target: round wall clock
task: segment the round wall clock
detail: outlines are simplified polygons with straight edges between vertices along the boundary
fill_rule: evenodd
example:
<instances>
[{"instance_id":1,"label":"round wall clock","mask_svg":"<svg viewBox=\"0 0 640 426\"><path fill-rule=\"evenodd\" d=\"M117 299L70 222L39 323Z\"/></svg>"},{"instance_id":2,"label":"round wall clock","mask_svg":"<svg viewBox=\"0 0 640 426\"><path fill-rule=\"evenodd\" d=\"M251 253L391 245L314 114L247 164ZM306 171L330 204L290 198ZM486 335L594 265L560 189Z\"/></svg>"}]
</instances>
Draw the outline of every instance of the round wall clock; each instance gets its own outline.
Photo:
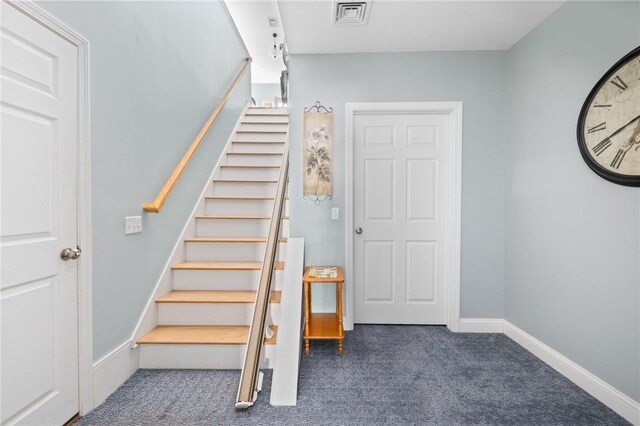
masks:
<instances>
[{"instance_id":1,"label":"round wall clock","mask_svg":"<svg viewBox=\"0 0 640 426\"><path fill-rule=\"evenodd\" d=\"M592 170L605 179L618 184L630 186L640 186L640 46L619 60L598 82L589 94L583 105L578 119L577 134L578 143L583 159Z\"/></svg>"}]
</instances>

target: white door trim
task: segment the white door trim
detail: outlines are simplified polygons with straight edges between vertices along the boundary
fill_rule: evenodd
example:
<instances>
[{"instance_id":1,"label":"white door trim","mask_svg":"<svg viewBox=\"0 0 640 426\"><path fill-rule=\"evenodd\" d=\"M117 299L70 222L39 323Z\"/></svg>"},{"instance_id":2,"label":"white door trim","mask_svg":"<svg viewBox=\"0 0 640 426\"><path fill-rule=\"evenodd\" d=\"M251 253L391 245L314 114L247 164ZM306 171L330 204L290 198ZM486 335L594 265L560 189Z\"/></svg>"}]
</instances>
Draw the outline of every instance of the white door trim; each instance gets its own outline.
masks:
<instances>
[{"instance_id":1,"label":"white door trim","mask_svg":"<svg viewBox=\"0 0 640 426\"><path fill-rule=\"evenodd\" d=\"M452 220L447 234L451 241L449 257L451 262L448 293L447 314L447 327L454 332L459 331L460 315L460 270L461 216L462 126L462 102L383 102L379 103L346 103L346 117L345 194L345 237L346 300L346 311L344 320L345 328L351 330L354 325L353 222L353 125L354 115L367 112L386 113L447 113L450 117L451 152L449 168L454 174L449 190L451 194L451 204L449 208L452 213Z\"/></svg>"},{"instance_id":2,"label":"white door trim","mask_svg":"<svg viewBox=\"0 0 640 426\"><path fill-rule=\"evenodd\" d=\"M82 255L78 261L78 339L79 381L78 385L79 397L79 413L84 415L94 408L93 389L92 277L91 195L90 144L89 77L89 41L30 0L26 1L15 1L3 0L9 5L60 36L76 47L78 55L78 125L77 199L78 243L82 250Z\"/></svg>"}]
</instances>

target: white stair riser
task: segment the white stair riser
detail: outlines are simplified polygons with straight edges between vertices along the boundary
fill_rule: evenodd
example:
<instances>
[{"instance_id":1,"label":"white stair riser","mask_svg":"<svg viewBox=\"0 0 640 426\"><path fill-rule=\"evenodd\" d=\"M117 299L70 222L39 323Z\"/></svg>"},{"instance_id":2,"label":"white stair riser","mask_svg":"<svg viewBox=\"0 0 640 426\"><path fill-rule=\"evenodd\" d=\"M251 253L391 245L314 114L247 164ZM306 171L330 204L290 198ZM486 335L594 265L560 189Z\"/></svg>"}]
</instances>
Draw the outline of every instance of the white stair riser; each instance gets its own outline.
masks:
<instances>
[{"instance_id":1,"label":"white stair riser","mask_svg":"<svg viewBox=\"0 0 640 426\"><path fill-rule=\"evenodd\" d=\"M252 200L230 199L206 199L206 215L255 215L268 216L272 215L274 200Z\"/></svg>"},{"instance_id":2,"label":"white stair riser","mask_svg":"<svg viewBox=\"0 0 640 426\"><path fill-rule=\"evenodd\" d=\"M237 132L233 140L236 141L262 142L284 142L286 138L286 133L268 133L252 132L248 133L242 132Z\"/></svg>"},{"instance_id":3,"label":"white stair riser","mask_svg":"<svg viewBox=\"0 0 640 426\"><path fill-rule=\"evenodd\" d=\"M247 220L225 219L214 220L210 219L201 219L196 221L196 231L198 237L267 237L270 220Z\"/></svg>"},{"instance_id":4,"label":"white stair riser","mask_svg":"<svg viewBox=\"0 0 640 426\"><path fill-rule=\"evenodd\" d=\"M268 197L274 197L276 192L276 187L277 183L251 182L232 182L214 181L213 186L213 196L245 196Z\"/></svg>"},{"instance_id":5,"label":"white stair riser","mask_svg":"<svg viewBox=\"0 0 640 426\"><path fill-rule=\"evenodd\" d=\"M246 114L242 121L243 124L250 123L289 123L289 116L283 116L279 115L275 116L261 115L256 115Z\"/></svg>"},{"instance_id":6,"label":"white stair riser","mask_svg":"<svg viewBox=\"0 0 640 426\"><path fill-rule=\"evenodd\" d=\"M242 155L226 154L226 165L261 165L280 166L282 162L282 154L274 155L263 155L259 154L251 155ZM257 151L260 152L266 152L264 151Z\"/></svg>"},{"instance_id":7,"label":"white stair riser","mask_svg":"<svg viewBox=\"0 0 640 426\"><path fill-rule=\"evenodd\" d=\"M140 368L157 369L241 369L247 345L166 345L146 344L140 346ZM265 345L262 352L264 356L261 368L273 368L275 359L275 345Z\"/></svg>"},{"instance_id":8,"label":"white stair riser","mask_svg":"<svg viewBox=\"0 0 640 426\"><path fill-rule=\"evenodd\" d=\"M222 179L255 180L277 180L280 173L280 167L271 167L267 168L257 167L221 167L216 174Z\"/></svg>"},{"instance_id":9,"label":"white stair riser","mask_svg":"<svg viewBox=\"0 0 640 426\"><path fill-rule=\"evenodd\" d=\"M250 106L247 110L246 114L248 115L252 114L269 115L283 115L288 116L289 110L287 107L281 107L267 108Z\"/></svg>"},{"instance_id":10,"label":"white stair riser","mask_svg":"<svg viewBox=\"0 0 640 426\"><path fill-rule=\"evenodd\" d=\"M198 237L257 237L266 238L270 224L270 220L249 220L227 219L219 219L215 220L209 219L202 219L196 221L196 231ZM281 229L280 236L289 236L289 221L285 219L281 224Z\"/></svg>"},{"instance_id":11,"label":"white stair riser","mask_svg":"<svg viewBox=\"0 0 640 426\"><path fill-rule=\"evenodd\" d=\"M254 303L188 303L184 304L176 303L159 303L158 308L159 325L250 325L251 323L254 310ZM279 324L280 312L280 303L271 303L269 309L268 324L275 325Z\"/></svg>"},{"instance_id":12,"label":"white stair riser","mask_svg":"<svg viewBox=\"0 0 640 426\"><path fill-rule=\"evenodd\" d=\"M265 252L266 243L242 243L238 242L228 243L222 243L188 242L186 245L186 261L263 261ZM281 250L279 245L276 256L276 261L284 261L284 256L285 250Z\"/></svg>"},{"instance_id":13,"label":"white stair riser","mask_svg":"<svg viewBox=\"0 0 640 426\"><path fill-rule=\"evenodd\" d=\"M266 216L271 216L273 213L273 205L274 201L269 199L265 200L227 199L206 199L206 214L215 216L216 215L229 215ZM289 216L289 201L285 199L284 211L285 209L285 216Z\"/></svg>"},{"instance_id":14,"label":"white stair riser","mask_svg":"<svg viewBox=\"0 0 640 426\"><path fill-rule=\"evenodd\" d=\"M283 153L284 149L284 144L280 143L242 143L232 142L231 147L231 152L240 153L254 153L258 152L271 153Z\"/></svg>"},{"instance_id":15,"label":"white stair riser","mask_svg":"<svg viewBox=\"0 0 640 426\"><path fill-rule=\"evenodd\" d=\"M260 274L260 270L173 270L173 286L174 290L257 290L259 282ZM274 280L272 283L272 290L281 290L283 281L283 271L277 270L274 275Z\"/></svg>"},{"instance_id":16,"label":"white stair riser","mask_svg":"<svg viewBox=\"0 0 640 426\"><path fill-rule=\"evenodd\" d=\"M240 125L239 130L246 131L288 131L288 123L276 124L262 124L244 123Z\"/></svg>"}]
</instances>

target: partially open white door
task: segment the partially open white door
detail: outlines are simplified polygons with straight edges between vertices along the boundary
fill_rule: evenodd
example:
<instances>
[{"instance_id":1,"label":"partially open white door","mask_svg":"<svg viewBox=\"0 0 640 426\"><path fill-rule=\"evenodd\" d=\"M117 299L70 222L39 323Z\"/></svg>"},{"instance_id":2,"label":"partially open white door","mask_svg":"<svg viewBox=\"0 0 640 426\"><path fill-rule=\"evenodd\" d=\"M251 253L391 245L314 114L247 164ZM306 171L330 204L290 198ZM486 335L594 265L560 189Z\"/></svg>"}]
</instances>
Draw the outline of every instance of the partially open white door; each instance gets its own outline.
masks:
<instances>
[{"instance_id":1,"label":"partially open white door","mask_svg":"<svg viewBox=\"0 0 640 426\"><path fill-rule=\"evenodd\" d=\"M450 227L453 220L450 205L454 194L452 182L454 177L450 159L451 155L450 115L445 113L381 112L357 112L353 119L353 223L354 304L356 323L432 324L447 324L447 291L452 263L448 254L451 246Z\"/></svg>"},{"instance_id":2,"label":"partially open white door","mask_svg":"<svg viewBox=\"0 0 640 426\"><path fill-rule=\"evenodd\" d=\"M23 424L62 425L78 412L78 297L77 260L63 261L60 256L61 250L67 248L75 249L77 244L76 185L78 131L78 60L76 47L66 40L7 3L1 2L1 117L2 123L0 160L1 174L0 245L1 267L0 298L1 342L1 394L0 407L2 424Z\"/></svg>"}]
</instances>

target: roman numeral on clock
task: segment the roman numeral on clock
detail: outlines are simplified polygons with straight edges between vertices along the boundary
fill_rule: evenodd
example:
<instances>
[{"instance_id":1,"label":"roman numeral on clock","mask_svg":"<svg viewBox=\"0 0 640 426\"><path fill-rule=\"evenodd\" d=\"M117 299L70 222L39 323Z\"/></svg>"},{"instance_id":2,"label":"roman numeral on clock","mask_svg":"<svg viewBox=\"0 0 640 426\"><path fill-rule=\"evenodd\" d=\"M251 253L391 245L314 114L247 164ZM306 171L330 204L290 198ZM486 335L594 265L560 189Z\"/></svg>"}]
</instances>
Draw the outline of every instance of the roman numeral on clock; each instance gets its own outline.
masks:
<instances>
[{"instance_id":1,"label":"roman numeral on clock","mask_svg":"<svg viewBox=\"0 0 640 426\"><path fill-rule=\"evenodd\" d=\"M618 151L615 156L610 165L612 167L616 169L618 169L620 166L626 154L626 151L622 149L618 149Z\"/></svg>"},{"instance_id":2,"label":"roman numeral on clock","mask_svg":"<svg viewBox=\"0 0 640 426\"><path fill-rule=\"evenodd\" d=\"M605 108L609 111L612 106L611 104L598 104L596 101L593 106L595 108Z\"/></svg>"},{"instance_id":3,"label":"roman numeral on clock","mask_svg":"<svg viewBox=\"0 0 640 426\"><path fill-rule=\"evenodd\" d=\"M621 93L628 88L628 86L618 75L611 80L612 85L613 84L619 89L620 93Z\"/></svg>"},{"instance_id":4,"label":"roman numeral on clock","mask_svg":"<svg viewBox=\"0 0 640 426\"><path fill-rule=\"evenodd\" d=\"M592 150L595 153L597 157L609 147L613 144L609 138L608 138L595 145Z\"/></svg>"},{"instance_id":5,"label":"roman numeral on clock","mask_svg":"<svg viewBox=\"0 0 640 426\"><path fill-rule=\"evenodd\" d=\"M588 128L588 133L592 133L606 129L606 122L604 122L590 128Z\"/></svg>"}]
</instances>

